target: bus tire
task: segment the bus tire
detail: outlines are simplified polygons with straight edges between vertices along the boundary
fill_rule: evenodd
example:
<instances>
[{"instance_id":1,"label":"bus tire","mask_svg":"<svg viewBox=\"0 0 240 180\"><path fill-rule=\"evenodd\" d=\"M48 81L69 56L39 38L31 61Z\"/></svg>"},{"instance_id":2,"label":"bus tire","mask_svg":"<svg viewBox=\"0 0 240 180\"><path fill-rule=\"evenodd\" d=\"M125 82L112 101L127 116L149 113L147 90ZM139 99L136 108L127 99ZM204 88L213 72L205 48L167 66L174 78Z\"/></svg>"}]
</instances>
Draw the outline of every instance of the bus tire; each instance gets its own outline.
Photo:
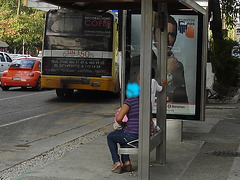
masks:
<instances>
[{"instance_id":1,"label":"bus tire","mask_svg":"<svg viewBox=\"0 0 240 180\"><path fill-rule=\"evenodd\" d=\"M120 92L117 92L113 93L113 98L119 98L120 96Z\"/></svg>"},{"instance_id":2,"label":"bus tire","mask_svg":"<svg viewBox=\"0 0 240 180\"><path fill-rule=\"evenodd\" d=\"M65 92L64 89L56 89L56 93L57 97L64 97Z\"/></svg>"},{"instance_id":3,"label":"bus tire","mask_svg":"<svg viewBox=\"0 0 240 180\"><path fill-rule=\"evenodd\" d=\"M75 89L66 89L65 91L65 95L68 97L73 96L74 90Z\"/></svg>"}]
</instances>

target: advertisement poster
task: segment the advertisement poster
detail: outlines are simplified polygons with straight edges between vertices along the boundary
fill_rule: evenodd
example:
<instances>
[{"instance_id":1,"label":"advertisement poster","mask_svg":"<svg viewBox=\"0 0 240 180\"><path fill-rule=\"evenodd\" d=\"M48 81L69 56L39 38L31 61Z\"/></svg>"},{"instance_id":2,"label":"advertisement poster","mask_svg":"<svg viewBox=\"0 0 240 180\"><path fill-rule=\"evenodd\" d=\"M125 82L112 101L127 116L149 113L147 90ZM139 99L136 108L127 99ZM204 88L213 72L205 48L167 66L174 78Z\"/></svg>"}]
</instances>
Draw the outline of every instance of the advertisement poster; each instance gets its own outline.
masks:
<instances>
[{"instance_id":1,"label":"advertisement poster","mask_svg":"<svg viewBox=\"0 0 240 180\"><path fill-rule=\"evenodd\" d=\"M67 50L90 51L112 51L113 30L113 26L114 18L112 14L104 13L106 14L92 16L63 9L56 11L52 10L47 12L46 19L46 23L44 49L47 50Z\"/></svg>"},{"instance_id":2,"label":"advertisement poster","mask_svg":"<svg viewBox=\"0 0 240 180\"><path fill-rule=\"evenodd\" d=\"M198 15L172 15L177 24L177 31L176 40L171 50L172 52L172 56L178 60L182 67L181 73L186 83L178 82L178 83L181 88L180 92L175 92L177 96L187 96L182 98L176 98L175 97L176 101L172 100L173 101L167 101L167 114L191 115L195 115L196 102L197 72L197 55L198 49L197 45L198 39ZM178 91L176 90L180 87L175 87L174 91ZM172 91L169 87L166 91ZM168 86L172 83L168 82ZM172 77L174 79L174 72Z\"/></svg>"},{"instance_id":3,"label":"advertisement poster","mask_svg":"<svg viewBox=\"0 0 240 180\"><path fill-rule=\"evenodd\" d=\"M88 15L83 16L83 22L82 26L83 30L83 33L82 33L84 37L108 37L108 38L112 37L113 27L113 16L109 14L105 14L105 16L86 16Z\"/></svg>"},{"instance_id":4,"label":"advertisement poster","mask_svg":"<svg viewBox=\"0 0 240 180\"><path fill-rule=\"evenodd\" d=\"M167 69L167 95L166 99L167 103L167 113L169 118L178 119L186 119L191 116L189 119L194 119L198 111L199 96L197 96L197 91L199 84L200 77L198 64L200 60L199 43L199 16L196 14L189 14L177 15L169 15L168 20L168 36ZM130 65L129 81L136 81L137 74L139 73L140 61L140 45L141 23L141 16L138 14L131 14L131 32L130 36L131 41L129 46L130 52L129 62L126 63ZM158 30L156 25L153 25L152 63L152 67L157 75L157 40L156 35ZM155 106L152 108L153 114L156 114L156 99L155 101Z\"/></svg>"}]
</instances>

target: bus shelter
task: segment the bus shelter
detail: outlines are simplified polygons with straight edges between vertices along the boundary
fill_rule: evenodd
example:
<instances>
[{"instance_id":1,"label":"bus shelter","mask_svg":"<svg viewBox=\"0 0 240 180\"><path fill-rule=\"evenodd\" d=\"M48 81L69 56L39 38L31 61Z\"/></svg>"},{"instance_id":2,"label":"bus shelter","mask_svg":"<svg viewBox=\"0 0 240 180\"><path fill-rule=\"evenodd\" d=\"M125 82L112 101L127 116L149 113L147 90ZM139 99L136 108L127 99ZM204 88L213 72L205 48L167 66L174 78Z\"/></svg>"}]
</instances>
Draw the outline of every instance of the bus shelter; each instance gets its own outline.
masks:
<instances>
[{"instance_id":1,"label":"bus shelter","mask_svg":"<svg viewBox=\"0 0 240 180\"><path fill-rule=\"evenodd\" d=\"M207 19L206 11L193 0L41 0L45 2L76 11L82 11L92 13L100 13L110 9L119 11L120 29L120 49L122 53L122 79L122 95L121 99L124 99L125 90L124 89L125 85L126 51L127 39L126 41L127 27L126 21L127 17L127 10L132 10L141 12L141 25L140 48L140 84L141 88L140 92L139 127L138 162L138 178L143 180L150 179L150 168L149 164L151 151L156 148L156 162L164 164L166 163L166 122L167 116L166 89L159 95L157 103L158 104L156 113L158 125L159 123L162 130L150 137L150 131L151 107L150 103L151 99L151 74L152 62L147 60L152 58L152 26L154 19L157 19L159 28L158 37L159 41L157 49L157 68L160 73L158 77L160 81L167 78L167 65L166 61L167 55L168 17L169 11L173 12L178 10L187 12L190 11L202 16L200 23L201 27L199 32L201 40L196 43L201 45L195 50L200 52L196 55L200 60L199 64L202 68L198 70L201 77L196 96L200 98L196 101L198 105L192 109L196 109L198 116L190 116L194 118L197 117L198 120L204 120L205 93L205 70L207 46ZM157 12L157 17L154 16L153 10ZM180 114L180 117L187 117Z\"/></svg>"}]
</instances>

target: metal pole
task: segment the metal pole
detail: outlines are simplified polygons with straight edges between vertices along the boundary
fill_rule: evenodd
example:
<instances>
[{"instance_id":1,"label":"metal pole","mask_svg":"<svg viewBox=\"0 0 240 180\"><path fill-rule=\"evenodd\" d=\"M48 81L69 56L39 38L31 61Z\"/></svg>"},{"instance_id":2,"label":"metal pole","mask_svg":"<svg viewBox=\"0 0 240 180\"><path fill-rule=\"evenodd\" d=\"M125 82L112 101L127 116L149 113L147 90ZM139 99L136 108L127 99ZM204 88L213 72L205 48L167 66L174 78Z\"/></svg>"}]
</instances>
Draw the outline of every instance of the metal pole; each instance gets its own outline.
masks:
<instances>
[{"instance_id":1,"label":"metal pole","mask_svg":"<svg viewBox=\"0 0 240 180\"><path fill-rule=\"evenodd\" d=\"M180 138L180 142L183 142L183 119L181 122L181 126L180 129L181 127Z\"/></svg>"},{"instance_id":2,"label":"metal pole","mask_svg":"<svg viewBox=\"0 0 240 180\"><path fill-rule=\"evenodd\" d=\"M126 50L126 25L127 11L125 10L123 10L121 14L121 25L122 25L120 37L121 43L121 57L120 62L121 60L120 65L121 65L120 68L121 68L120 71L121 75L120 73L121 79L121 103L120 101L121 105L122 105L125 99L125 78L126 62L126 52L125 54Z\"/></svg>"},{"instance_id":3,"label":"metal pole","mask_svg":"<svg viewBox=\"0 0 240 180\"><path fill-rule=\"evenodd\" d=\"M202 83L201 90L202 94L201 95L201 100L200 105L202 108L200 110L200 120L203 121L205 120L205 115L206 95L206 70L207 56L207 52L208 34L208 20L207 13L205 14L203 14L203 28L202 45L202 64L201 81L201 85Z\"/></svg>"},{"instance_id":4,"label":"metal pole","mask_svg":"<svg viewBox=\"0 0 240 180\"><path fill-rule=\"evenodd\" d=\"M148 180L150 177L149 171L150 151L150 124L151 110L150 105L151 93L150 89L151 77L151 72L152 50L152 0L142 0L141 3L141 39L140 43L141 47L140 52L140 96L139 119L139 142L138 165L138 180Z\"/></svg>"},{"instance_id":5,"label":"metal pole","mask_svg":"<svg viewBox=\"0 0 240 180\"><path fill-rule=\"evenodd\" d=\"M162 29L158 36L159 36L160 42L156 45L158 45L158 58L158 63L157 61L158 71L160 74L161 80L166 79L167 59L167 27L168 18L167 3L159 3L158 12L159 14L158 19L159 17L158 22L163 21L163 28L159 28ZM166 86L161 93L159 95L157 99L157 120L160 125L162 132L162 136L160 145L156 147L156 161L157 163L166 164L166 113L166 88L167 90Z\"/></svg>"}]
</instances>

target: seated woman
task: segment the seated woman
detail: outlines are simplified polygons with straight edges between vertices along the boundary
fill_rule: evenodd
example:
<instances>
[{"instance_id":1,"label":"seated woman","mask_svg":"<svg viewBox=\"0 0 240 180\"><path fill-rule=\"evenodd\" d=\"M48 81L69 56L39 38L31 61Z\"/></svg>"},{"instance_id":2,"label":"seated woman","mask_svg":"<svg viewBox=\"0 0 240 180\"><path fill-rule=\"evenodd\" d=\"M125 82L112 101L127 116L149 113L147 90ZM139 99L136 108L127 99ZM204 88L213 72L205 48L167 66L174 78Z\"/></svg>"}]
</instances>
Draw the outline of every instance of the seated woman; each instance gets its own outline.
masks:
<instances>
[{"instance_id":1,"label":"seated woman","mask_svg":"<svg viewBox=\"0 0 240 180\"><path fill-rule=\"evenodd\" d=\"M120 162L120 157L118 153L118 148L117 144L120 144L121 147L123 147L129 142L138 139L139 123L139 95L140 89L139 84L135 83L138 87L137 89L133 89L128 86L126 92L128 97L124 102L119 113L116 118L117 122L124 127L120 130L115 130L109 133L107 137L107 141L112 157L112 158L114 165L112 169L112 172L116 173L120 173L123 171L131 172L131 162L129 156L130 155L122 154L121 156L121 160ZM123 123L122 120L125 115L127 115L128 119L127 123ZM128 92L134 92L134 94L129 96Z\"/></svg>"}]
</instances>

